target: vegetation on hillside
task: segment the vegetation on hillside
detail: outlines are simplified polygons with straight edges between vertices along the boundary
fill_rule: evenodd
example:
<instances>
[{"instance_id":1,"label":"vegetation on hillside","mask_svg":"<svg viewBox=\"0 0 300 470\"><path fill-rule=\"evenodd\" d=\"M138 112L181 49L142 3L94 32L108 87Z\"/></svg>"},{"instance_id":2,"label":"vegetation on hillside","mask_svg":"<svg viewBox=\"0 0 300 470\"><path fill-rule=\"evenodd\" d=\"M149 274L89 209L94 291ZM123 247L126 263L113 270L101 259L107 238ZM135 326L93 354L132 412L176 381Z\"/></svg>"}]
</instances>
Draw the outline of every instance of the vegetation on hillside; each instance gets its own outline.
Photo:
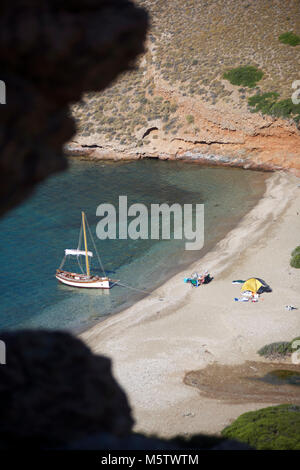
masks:
<instances>
[{"instance_id":1,"label":"vegetation on hillside","mask_svg":"<svg viewBox=\"0 0 300 470\"><path fill-rule=\"evenodd\" d=\"M188 115L187 114L186 119L189 125L190 124L194 123L194 116L192 115Z\"/></svg>"},{"instance_id":2,"label":"vegetation on hillside","mask_svg":"<svg viewBox=\"0 0 300 470\"><path fill-rule=\"evenodd\" d=\"M277 117L288 118L293 118L296 122L300 122L300 104L294 104L291 99L291 98L279 100L279 94L275 92L268 92L270 93L258 94L253 96L248 99L248 103L251 108L251 112L259 112Z\"/></svg>"},{"instance_id":3,"label":"vegetation on hillside","mask_svg":"<svg viewBox=\"0 0 300 470\"><path fill-rule=\"evenodd\" d=\"M287 341L275 342L264 346L256 352L260 355L267 358L283 358L291 355L295 350L292 346L293 346L293 344L296 340L300 340L300 336L299 336L288 342Z\"/></svg>"},{"instance_id":4,"label":"vegetation on hillside","mask_svg":"<svg viewBox=\"0 0 300 470\"><path fill-rule=\"evenodd\" d=\"M98 96L92 93L85 95L84 99L73 107L73 111L78 120L78 132L85 137L94 134L99 134L109 141L113 140L121 145L136 144L143 145L143 129L150 127L152 122L158 120L166 133L176 130L178 122L177 118L174 114L177 109L177 104L173 101L162 97L153 95L154 84L153 79L143 80L143 69L140 68L128 74L124 74L123 78ZM140 87L142 81L145 87Z\"/></svg>"},{"instance_id":5,"label":"vegetation on hillside","mask_svg":"<svg viewBox=\"0 0 300 470\"><path fill-rule=\"evenodd\" d=\"M296 254L298 255L293 256L293 258L291 260L291 264L292 268L300 268L300 253Z\"/></svg>"},{"instance_id":6,"label":"vegetation on hillside","mask_svg":"<svg viewBox=\"0 0 300 470\"><path fill-rule=\"evenodd\" d=\"M290 31L282 34L279 37L279 41L285 44L288 44L295 47L296 46L300 44L300 36L297 35Z\"/></svg>"},{"instance_id":7,"label":"vegetation on hillside","mask_svg":"<svg viewBox=\"0 0 300 470\"><path fill-rule=\"evenodd\" d=\"M248 66L243 66L235 68L229 70L223 74L223 78L227 79L231 84L235 85L239 85L246 86L250 88L255 87L258 81L260 81L263 76L263 72L255 67L247 65Z\"/></svg>"},{"instance_id":8,"label":"vegetation on hillside","mask_svg":"<svg viewBox=\"0 0 300 470\"><path fill-rule=\"evenodd\" d=\"M102 93L89 93L84 96L81 103L75 104L72 109L78 125L78 134L84 137L94 136L95 142L111 143L123 146L142 147L145 142L144 133L147 128L155 126L166 134L175 135L180 128L183 132L196 133L196 127L179 113L177 97L198 99L210 105L222 104L232 109L247 109L248 98L267 93L279 93L281 100L290 100L292 92L291 84L300 77L296 65L300 55L300 48L285 47L277 40L282 31L296 31L300 13L296 2L289 3L270 0L267 5L264 0L258 0L254 3L217 0L202 2L195 0L136 0L136 2L148 10L151 18L151 25L146 46L146 52L140 59L136 69L120 76L116 82ZM245 81L238 81L236 89L222 76L231 70L247 71ZM271 110L282 116L286 116L291 101L279 102L278 107ZM153 133L149 137L150 141L157 135ZM263 70L263 76L256 75ZM239 75L235 71L234 80ZM251 80L251 72L256 80Z\"/></svg>"},{"instance_id":9,"label":"vegetation on hillside","mask_svg":"<svg viewBox=\"0 0 300 470\"><path fill-rule=\"evenodd\" d=\"M300 268L300 246L298 246L292 251L291 256L291 258L290 263L291 267L298 268Z\"/></svg>"},{"instance_id":10,"label":"vegetation on hillside","mask_svg":"<svg viewBox=\"0 0 300 470\"><path fill-rule=\"evenodd\" d=\"M229 426L222 431L222 436L228 438L237 440L246 443L259 450L300 450L300 406L294 405L281 405L264 408L256 411L245 413L240 416Z\"/></svg>"}]
</instances>

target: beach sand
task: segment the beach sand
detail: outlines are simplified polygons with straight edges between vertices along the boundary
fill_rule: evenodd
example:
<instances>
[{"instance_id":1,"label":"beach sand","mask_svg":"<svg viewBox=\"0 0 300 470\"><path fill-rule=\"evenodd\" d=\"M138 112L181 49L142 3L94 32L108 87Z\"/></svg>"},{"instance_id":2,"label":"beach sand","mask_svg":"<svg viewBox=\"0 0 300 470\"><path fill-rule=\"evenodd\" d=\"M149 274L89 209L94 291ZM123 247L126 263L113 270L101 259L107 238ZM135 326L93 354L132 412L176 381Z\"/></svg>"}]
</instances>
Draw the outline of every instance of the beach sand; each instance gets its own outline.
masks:
<instances>
[{"instance_id":1,"label":"beach sand","mask_svg":"<svg viewBox=\"0 0 300 470\"><path fill-rule=\"evenodd\" d=\"M79 336L96 352L112 358L114 375L128 394L136 422L135 431L166 437L199 433L218 433L242 413L272 405L261 401L228 400L209 398L201 394L196 388L183 384L184 377L187 372L201 369L212 363L228 365L241 364L247 361L267 361L256 354L257 350L266 344L277 341L288 341L300 335L300 271L290 267L290 253L300 242L300 180L292 175L279 172L268 177L266 192L259 202L215 248L183 272L179 273L151 294L126 310L85 331ZM234 302L234 297L239 297L241 286L232 284L233 279L245 279L256 276L265 280L272 288L274 292L262 294L257 303ZM215 279L209 284L195 289L182 280L194 271L200 272L207 268ZM296 305L299 310L287 311L285 305Z\"/></svg>"}]
</instances>

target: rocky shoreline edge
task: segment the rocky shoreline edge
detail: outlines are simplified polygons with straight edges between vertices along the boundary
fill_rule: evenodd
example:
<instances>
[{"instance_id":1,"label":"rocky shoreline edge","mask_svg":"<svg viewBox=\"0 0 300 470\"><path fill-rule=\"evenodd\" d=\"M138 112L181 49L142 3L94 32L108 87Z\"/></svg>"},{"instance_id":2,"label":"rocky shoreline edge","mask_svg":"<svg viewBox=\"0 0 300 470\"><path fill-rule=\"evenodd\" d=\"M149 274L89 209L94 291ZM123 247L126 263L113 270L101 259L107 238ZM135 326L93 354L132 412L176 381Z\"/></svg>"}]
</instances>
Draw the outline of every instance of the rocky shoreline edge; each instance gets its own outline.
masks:
<instances>
[{"instance_id":1,"label":"rocky shoreline edge","mask_svg":"<svg viewBox=\"0 0 300 470\"><path fill-rule=\"evenodd\" d=\"M96 161L132 161L142 159L153 159L179 161L183 161L201 164L219 166L226 166L237 167L247 169L266 171L271 172L281 170L287 170L287 168L272 163L264 162L261 163L254 161L250 158L244 157L245 158L237 157L230 158L226 156L209 153L203 153L196 150L187 151L181 154L172 155L167 153L155 154L151 154L147 152L143 153L116 152L115 150L110 150L92 147L66 145L64 151L66 156L85 160ZM297 174L297 169L291 169L291 171Z\"/></svg>"},{"instance_id":2,"label":"rocky shoreline edge","mask_svg":"<svg viewBox=\"0 0 300 470\"><path fill-rule=\"evenodd\" d=\"M282 170L289 171L300 177L300 169L278 164L271 162L262 162L252 159L250 155L242 157L238 156L229 157L225 155L212 153L205 153L194 149L180 153L173 154L163 153L153 154L149 152L130 152L118 151L111 149L107 149L96 146L76 145L67 144L64 149L65 156L84 160L97 161L132 161L142 159L153 159L179 161L183 161L207 165L220 166L227 166L248 169L271 172Z\"/></svg>"},{"instance_id":3,"label":"rocky shoreline edge","mask_svg":"<svg viewBox=\"0 0 300 470\"><path fill-rule=\"evenodd\" d=\"M200 130L198 136L193 135L179 134L171 138L167 136L157 127L152 127L153 122L141 130L150 140L140 147L128 147L102 141L97 135L91 135L85 138L81 136L76 136L64 146L64 152L67 156L96 161L99 160L126 161L150 158L165 160L178 160L208 165L230 166L263 171L273 171L284 170L300 176L300 132L295 125L280 119L271 119L270 117L252 116L243 125L241 120L229 129L229 123L223 125L219 122L221 118L218 112L218 128L206 119L200 124L207 126L205 135Z\"/></svg>"}]
</instances>

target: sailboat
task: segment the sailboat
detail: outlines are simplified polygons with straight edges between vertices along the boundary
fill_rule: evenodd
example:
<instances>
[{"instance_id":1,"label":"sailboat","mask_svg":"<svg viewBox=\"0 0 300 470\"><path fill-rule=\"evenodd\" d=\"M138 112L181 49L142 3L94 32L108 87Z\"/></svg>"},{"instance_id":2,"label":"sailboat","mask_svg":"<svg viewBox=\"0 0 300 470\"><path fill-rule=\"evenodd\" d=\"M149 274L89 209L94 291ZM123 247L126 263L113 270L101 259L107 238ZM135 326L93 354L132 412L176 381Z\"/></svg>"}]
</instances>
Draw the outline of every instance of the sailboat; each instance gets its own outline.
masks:
<instances>
[{"instance_id":1,"label":"sailboat","mask_svg":"<svg viewBox=\"0 0 300 470\"><path fill-rule=\"evenodd\" d=\"M65 249L65 254L59 269L56 270L56 274L55 276L58 281L64 284L75 287L86 288L90 288L109 289L119 281L117 280L113 280L106 276L103 266L90 231L89 226L88 227L100 265L102 269L104 276L102 277L95 275L91 275L89 259L93 257L93 252L88 250L86 228L86 217L84 212L82 212L82 220L80 233L78 247L77 249ZM68 272L62 269L68 256L76 256L81 273ZM83 271L80 262L80 256L85 256L86 272ZM84 244L84 250L80 249L82 234L83 230Z\"/></svg>"}]
</instances>

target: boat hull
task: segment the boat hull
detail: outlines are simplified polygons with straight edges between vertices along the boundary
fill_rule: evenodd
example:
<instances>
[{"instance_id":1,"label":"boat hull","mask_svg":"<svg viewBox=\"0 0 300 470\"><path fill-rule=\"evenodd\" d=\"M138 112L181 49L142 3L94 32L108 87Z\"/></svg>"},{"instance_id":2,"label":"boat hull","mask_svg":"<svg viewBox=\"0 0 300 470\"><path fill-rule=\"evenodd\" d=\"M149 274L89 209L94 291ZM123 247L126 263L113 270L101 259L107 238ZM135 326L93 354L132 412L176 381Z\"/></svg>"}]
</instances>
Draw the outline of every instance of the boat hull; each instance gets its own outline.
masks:
<instances>
[{"instance_id":1,"label":"boat hull","mask_svg":"<svg viewBox=\"0 0 300 470\"><path fill-rule=\"evenodd\" d=\"M64 272L60 272L55 275L57 280L63 284L68 285L74 287L94 289L109 289L113 286L116 281L112 281L111 279L105 277L103 278L96 276L89 278L87 276L83 276Z\"/></svg>"}]
</instances>

